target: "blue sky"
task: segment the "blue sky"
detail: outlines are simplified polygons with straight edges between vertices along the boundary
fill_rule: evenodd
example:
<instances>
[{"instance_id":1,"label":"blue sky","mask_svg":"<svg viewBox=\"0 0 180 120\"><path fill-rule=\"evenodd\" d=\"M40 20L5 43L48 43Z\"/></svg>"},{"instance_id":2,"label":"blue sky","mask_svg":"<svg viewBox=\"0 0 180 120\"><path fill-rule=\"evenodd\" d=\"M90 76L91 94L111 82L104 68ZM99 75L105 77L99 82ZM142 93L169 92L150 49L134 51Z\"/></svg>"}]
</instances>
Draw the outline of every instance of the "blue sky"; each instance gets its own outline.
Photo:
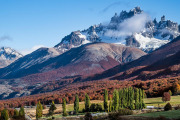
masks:
<instances>
[{"instance_id":1,"label":"blue sky","mask_svg":"<svg viewBox=\"0 0 180 120\"><path fill-rule=\"evenodd\" d=\"M180 23L180 14L179 16L180 8L180 0L0 0L0 46L6 46L11 47L21 52L26 53L37 48L41 46L52 47L60 42L63 37L73 31L78 30L82 30L87 28L92 25L96 24L109 22L111 17L113 16L116 11L119 14L123 9L128 11L136 6L139 6L153 18L157 18L158 21L163 14L166 18L174 21Z\"/></svg>"}]
</instances>

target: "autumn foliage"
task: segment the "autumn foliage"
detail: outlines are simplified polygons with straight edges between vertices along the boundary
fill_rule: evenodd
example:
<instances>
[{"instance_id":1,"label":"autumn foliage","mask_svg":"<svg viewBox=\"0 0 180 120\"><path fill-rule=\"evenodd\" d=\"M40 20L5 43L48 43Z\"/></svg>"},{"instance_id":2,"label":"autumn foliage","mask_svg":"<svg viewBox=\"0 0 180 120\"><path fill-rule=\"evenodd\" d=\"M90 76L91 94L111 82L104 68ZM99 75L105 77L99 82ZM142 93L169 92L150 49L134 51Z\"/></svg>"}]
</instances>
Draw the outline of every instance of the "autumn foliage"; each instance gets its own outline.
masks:
<instances>
[{"instance_id":1,"label":"autumn foliage","mask_svg":"<svg viewBox=\"0 0 180 120\"><path fill-rule=\"evenodd\" d=\"M163 102L170 101L171 97L169 93L170 92L164 92L162 98L162 100Z\"/></svg>"},{"instance_id":2,"label":"autumn foliage","mask_svg":"<svg viewBox=\"0 0 180 120\"><path fill-rule=\"evenodd\" d=\"M136 88L140 88L145 91L147 97L162 97L163 93L169 91L170 89L174 95L179 89L179 84L173 84L175 83L179 83L180 81L180 77L174 77L172 78L156 79L144 81L138 80L129 81L127 80L122 81L118 80L106 80L90 81L73 83L69 84L70 81L71 83L71 80L64 82L62 87L62 81L54 81L43 86L38 89L45 89L47 88L52 90L52 92L42 93L34 95L27 96L5 100L1 100L0 103L0 108L1 110L5 108L11 108L25 106L34 106L40 101L42 105L47 105L52 103L53 100L56 104L62 103L62 99L65 98L67 103L74 103L76 93L79 97L79 102L84 101L85 95L86 92L89 96L91 100L103 100L104 90L107 89L109 93L107 95L112 97L114 89L120 89L131 87ZM57 89L54 92L53 89ZM178 88L176 89L174 91L174 88ZM173 86L177 85L176 86L176 87Z\"/></svg>"}]
</instances>

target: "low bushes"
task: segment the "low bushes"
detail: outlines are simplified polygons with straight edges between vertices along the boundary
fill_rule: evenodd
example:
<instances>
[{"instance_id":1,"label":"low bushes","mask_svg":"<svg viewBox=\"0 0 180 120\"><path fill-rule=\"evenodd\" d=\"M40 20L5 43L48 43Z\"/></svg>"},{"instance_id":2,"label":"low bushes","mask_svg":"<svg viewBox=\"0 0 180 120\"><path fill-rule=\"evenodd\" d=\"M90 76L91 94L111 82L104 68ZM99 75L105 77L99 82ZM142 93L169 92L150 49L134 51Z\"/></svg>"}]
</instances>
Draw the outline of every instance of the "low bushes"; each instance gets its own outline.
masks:
<instances>
[{"instance_id":1,"label":"low bushes","mask_svg":"<svg viewBox=\"0 0 180 120\"><path fill-rule=\"evenodd\" d=\"M127 115L132 115L133 113L133 111L128 109L120 109L119 111L115 112L109 113L109 119L112 120L118 120L119 115L120 116Z\"/></svg>"},{"instance_id":2,"label":"low bushes","mask_svg":"<svg viewBox=\"0 0 180 120\"><path fill-rule=\"evenodd\" d=\"M84 117L85 120L93 120L91 113L87 112Z\"/></svg>"},{"instance_id":3,"label":"low bushes","mask_svg":"<svg viewBox=\"0 0 180 120\"><path fill-rule=\"evenodd\" d=\"M167 111L172 110L172 107L170 103L167 103L164 108L164 111Z\"/></svg>"},{"instance_id":4,"label":"low bushes","mask_svg":"<svg viewBox=\"0 0 180 120\"><path fill-rule=\"evenodd\" d=\"M98 104L93 104L95 103L91 104L90 108L90 112L101 112L103 110L102 105Z\"/></svg>"},{"instance_id":5,"label":"low bushes","mask_svg":"<svg viewBox=\"0 0 180 120\"><path fill-rule=\"evenodd\" d=\"M178 110L180 109L180 105L177 106L173 109Z\"/></svg>"}]
</instances>

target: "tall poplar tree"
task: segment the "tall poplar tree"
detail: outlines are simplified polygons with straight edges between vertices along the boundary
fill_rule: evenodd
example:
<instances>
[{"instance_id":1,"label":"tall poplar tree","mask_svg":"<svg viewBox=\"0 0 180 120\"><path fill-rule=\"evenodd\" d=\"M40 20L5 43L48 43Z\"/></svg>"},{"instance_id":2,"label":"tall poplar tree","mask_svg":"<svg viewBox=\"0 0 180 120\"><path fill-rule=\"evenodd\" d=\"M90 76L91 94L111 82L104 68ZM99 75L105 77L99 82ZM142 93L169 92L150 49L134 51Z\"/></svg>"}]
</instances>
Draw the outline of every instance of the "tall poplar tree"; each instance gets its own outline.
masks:
<instances>
[{"instance_id":1,"label":"tall poplar tree","mask_svg":"<svg viewBox=\"0 0 180 120\"><path fill-rule=\"evenodd\" d=\"M119 91L119 109L123 108L123 90L121 88Z\"/></svg>"},{"instance_id":2,"label":"tall poplar tree","mask_svg":"<svg viewBox=\"0 0 180 120\"><path fill-rule=\"evenodd\" d=\"M112 112L113 108L112 102L112 98L110 97L109 110L108 112Z\"/></svg>"},{"instance_id":3,"label":"tall poplar tree","mask_svg":"<svg viewBox=\"0 0 180 120\"><path fill-rule=\"evenodd\" d=\"M90 99L88 95L89 94L85 94L85 111L88 112L89 112L90 108Z\"/></svg>"},{"instance_id":4,"label":"tall poplar tree","mask_svg":"<svg viewBox=\"0 0 180 120\"><path fill-rule=\"evenodd\" d=\"M130 110L134 109L134 90L131 86L129 89L129 106L128 104L129 109L132 109Z\"/></svg>"},{"instance_id":5,"label":"tall poplar tree","mask_svg":"<svg viewBox=\"0 0 180 120\"><path fill-rule=\"evenodd\" d=\"M19 115L19 113L17 109L15 109L14 112L14 117L18 117Z\"/></svg>"},{"instance_id":6,"label":"tall poplar tree","mask_svg":"<svg viewBox=\"0 0 180 120\"><path fill-rule=\"evenodd\" d=\"M113 95L113 109L114 111L118 111L119 105L119 94L117 90L114 90Z\"/></svg>"},{"instance_id":7,"label":"tall poplar tree","mask_svg":"<svg viewBox=\"0 0 180 120\"><path fill-rule=\"evenodd\" d=\"M25 114L24 107L22 105L19 111L19 116L21 116L21 118L25 118Z\"/></svg>"},{"instance_id":8,"label":"tall poplar tree","mask_svg":"<svg viewBox=\"0 0 180 120\"><path fill-rule=\"evenodd\" d=\"M49 115L53 115L55 110L57 109L54 103L54 101L52 101L52 103L49 109Z\"/></svg>"},{"instance_id":9,"label":"tall poplar tree","mask_svg":"<svg viewBox=\"0 0 180 120\"><path fill-rule=\"evenodd\" d=\"M142 102L143 106L141 107L145 108L146 106L144 102L145 94L144 90L142 90Z\"/></svg>"},{"instance_id":10,"label":"tall poplar tree","mask_svg":"<svg viewBox=\"0 0 180 120\"><path fill-rule=\"evenodd\" d=\"M9 110L5 109L1 111L1 119L4 120L9 120L9 116L8 111Z\"/></svg>"},{"instance_id":11,"label":"tall poplar tree","mask_svg":"<svg viewBox=\"0 0 180 120\"><path fill-rule=\"evenodd\" d=\"M143 101L142 96L143 98L142 92L141 88L140 90L139 88L139 109L142 109L143 107Z\"/></svg>"},{"instance_id":12,"label":"tall poplar tree","mask_svg":"<svg viewBox=\"0 0 180 120\"><path fill-rule=\"evenodd\" d=\"M139 109L139 89L137 87L135 90L135 109Z\"/></svg>"},{"instance_id":13,"label":"tall poplar tree","mask_svg":"<svg viewBox=\"0 0 180 120\"><path fill-rule=\"evenodd\" d=\"M123 105L122 103L123 108L127 108L127 99L128 101L127 96L127 91L125 87L123 90L123 96L122 101Z\"/></svg>"},{"instance_id":14,"label":"tall poplar tree","mask_svg":"<svg viewBox=\"0 0 180 120\"><path fill-rule=\"evenodd\" d=\"M36 107L36 119L40 119L38 118L42 117L43 112L42 114L42 112L43 108L41 103L39 102L41 101L39 101Z\"/></svg>"},{"instance_id":15,"label":"tall poplar tree","mask_svg":"<svg viewBox=\"0 0 180 120\"><path fill-rule=\"evenodd\" d=\"M79 98L77 94L76 93L74 104L74 109L76 115L79 111Z\"/></svg>"},{"instance_id":16,"label":"tall poplar tree","mask_svg":"<svg viewBox=\"0 0 180 120\"><path fill-rule=\"evenodd\" d=\"M106 88L104 91L104 110L107 111L108 111L108 92Z\"/></svg>"},{"instance_id":17,"label":"tall poplar tree","mask_svg":"<svg viewBox=\"0 0 180 120\"><path fill-rule=\"evenodd\" d=\"M65 98L63 98L63 102L62 106L63 110L63 116L67 116L66 107L66 102Z\"/></svg>"}]
</instances>

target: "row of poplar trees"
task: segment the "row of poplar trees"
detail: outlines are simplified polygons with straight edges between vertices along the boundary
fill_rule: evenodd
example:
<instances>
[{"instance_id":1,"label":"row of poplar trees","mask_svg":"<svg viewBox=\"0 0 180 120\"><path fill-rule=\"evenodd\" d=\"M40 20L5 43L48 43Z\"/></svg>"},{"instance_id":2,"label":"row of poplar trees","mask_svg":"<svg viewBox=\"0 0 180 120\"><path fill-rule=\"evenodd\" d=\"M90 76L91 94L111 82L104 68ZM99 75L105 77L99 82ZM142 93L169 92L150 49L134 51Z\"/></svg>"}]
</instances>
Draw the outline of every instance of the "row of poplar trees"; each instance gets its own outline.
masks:
<instances>
[{"instance_id":1,"label":"row of poplar trees","mask_svg":"<svg viewBox=\"0 0 180 120\"><path fill-rule=\"evenodd\" d=\"M144 98L145 95L144 90L136 88L134 89L131 87L127 88L126 88L118 90L114 90L113 94L113 98L110 97L110 101L108 105L108 92L109 91L105 90L104 95L104 110L107 111L111 112L112 111L118 111L119 109L126 108L133 110L134 109L143 109L145 107Z\"/></svg>"},{"instance_id":2,"label":"row of poplar trees","mask_svg":"<svg viewBox=\"0 0 180 120\"><path fill-rule=\"evenodd\" d=\"M112 99L110 96L110 102L108 102L109 98L108 96L108 92L105 88L104 95L104 111L110 112L115 111L117 111L123 108L127 108L132 110L135 109L143 109L145 107L144 98L145 95L144 90L136 88L128 87L130 88L126 88L118 90L114 90ZM85 107L84 112L89 112L90 110L90 99L88 95L89 94L85 94ZM37 105L36 112L36 118L38 118L42 117L42 109L43 109L41 104L40 101ZM79 113L79 98L77 94L75 97L74 106L74 110L75 114ZM62 107L63 109L63 116L67 116L66 107L66 101L64 97L63 99ZM53 109L52 108L53 112L56 108L54 104L54 102L52 102L52 104L50 108L52 107Z\"/></svg>"},{"instance_id":3,"label":"row of poplar trees","mask_svg":"<svg viewBox=\"0 0 180 120\"><path fill-rule=\"evenodd\" d=\"M109 98L108 96L108 92L105 88L104 95L104 110L108 112L117 111L123 108L127 108L132 110L135 109L141 109L145 108L145 105L144 100L145 94L144 90L138 88L134 88L130 87L128 88L126 88L118 90L114 90L113 94L113 98L110 97L110 102L108 102ZM90 99L88 95L89 94L85 94L85 107L84 112L89 112L90 110ZM79 98L77 94L75 97L74 106L74 111L76 115L79 111ZM65 116L67 115L66 110L66 102L64 97L63 101L63 105L62 103L63 109L63 115Z\"/></svg>"}]
</instances>

